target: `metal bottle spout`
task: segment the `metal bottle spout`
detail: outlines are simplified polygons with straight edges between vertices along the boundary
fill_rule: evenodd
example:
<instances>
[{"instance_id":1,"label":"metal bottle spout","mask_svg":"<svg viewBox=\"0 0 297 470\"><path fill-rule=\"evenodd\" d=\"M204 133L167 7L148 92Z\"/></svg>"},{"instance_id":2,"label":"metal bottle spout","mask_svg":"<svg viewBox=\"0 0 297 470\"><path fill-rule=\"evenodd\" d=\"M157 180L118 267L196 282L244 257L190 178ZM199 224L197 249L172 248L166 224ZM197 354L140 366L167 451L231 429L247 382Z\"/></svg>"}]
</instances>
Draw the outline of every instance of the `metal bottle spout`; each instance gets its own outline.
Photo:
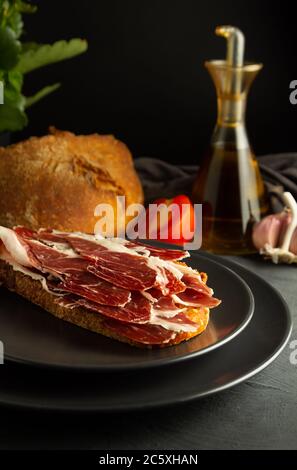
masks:
<instances>
[{"instance_id":1,"label":"metal bottle spout","mask_svg":"<svg viewBox=\"0 0 297 470\"><path fill-rule=\"evenodd\" d=\"M226 64L231 67L242 67L244 63L244 59L245 39L244 35L240 29L232 26L218 26L215 31L216 35L224 37L227 41L227 45Z\"/></svg>"}]
</instances>

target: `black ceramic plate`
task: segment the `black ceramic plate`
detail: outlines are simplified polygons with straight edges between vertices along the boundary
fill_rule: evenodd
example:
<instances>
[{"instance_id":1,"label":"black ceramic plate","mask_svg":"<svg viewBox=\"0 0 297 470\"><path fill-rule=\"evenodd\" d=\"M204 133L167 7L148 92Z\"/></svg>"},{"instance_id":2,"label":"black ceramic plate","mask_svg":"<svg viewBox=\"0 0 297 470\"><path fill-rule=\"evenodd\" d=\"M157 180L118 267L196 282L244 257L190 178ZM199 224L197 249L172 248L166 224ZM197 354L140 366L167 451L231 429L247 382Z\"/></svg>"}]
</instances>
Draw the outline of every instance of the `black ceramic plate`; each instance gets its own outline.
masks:
<instances>
[{"instance_id":1,"label":"black ceramic plate","mask_svg":"<svg viewBox=\"0 0 297 470\"><path fill-rule=\"evenodd\" d=\"M192 358L210 351L224 344L229 341L241 332L250 320L254 309L254 299L248 286L239 276L227 268L201 256L195 255L190 260L190 264L197 269L208 272L209 278L209 285L214 288L216 296L223 300L222 304L211 312L211 319L205 332L199 336L189 341L173 347L149 350L136 348L85 330L57 319L43 310L18 296L3 289L1 290L0 321L0 338L5 346L5 356L6 360L34 365L82 369L110 370L137 369L169 364Z\"/></svg>"},{"instance_id":2,"label":"black ceramic plate","mask_svg":"<svg viewBox=\"0 0 297 470\"><path fill-rule=\"evenodd\" d=\"M292 323L287 307L280 295L262 279L238 265L224 261L246 280L252 289L255 299L255 312L250 323L239 336L221 348L193 360L161 368L155 368L143 371L135 371L112 373L100 373L90 372L82 373L49 369L45 370L25 366L9 364L0 367L0 403L46 410L91 411L126 411L179 403L212 394L231 387L258 373L273 361L280 353L289 339Z\"/></svg>"}]
</instances>

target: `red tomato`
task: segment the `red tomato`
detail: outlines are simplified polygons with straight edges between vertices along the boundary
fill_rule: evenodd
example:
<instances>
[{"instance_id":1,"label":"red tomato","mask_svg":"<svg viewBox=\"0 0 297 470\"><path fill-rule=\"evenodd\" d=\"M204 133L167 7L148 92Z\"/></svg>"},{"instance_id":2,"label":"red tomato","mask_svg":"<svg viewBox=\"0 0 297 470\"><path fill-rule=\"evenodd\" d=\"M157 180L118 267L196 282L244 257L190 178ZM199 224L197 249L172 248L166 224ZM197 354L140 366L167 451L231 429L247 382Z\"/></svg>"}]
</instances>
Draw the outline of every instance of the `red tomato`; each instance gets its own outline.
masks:
<instances>
[{"instance_id":1,"label":"red tomato","mask_svg":"<svg viewBox=\"0 0 297 470\"><path fill-rule=\"evenodd\" d=\"M184 195L179 195L171 199L164 199L166 198L157 199L147 210L147 215L146 219L147 227L147 238L155 239L165 241L174 244L181 245L192 240L195 228L195 215L194 208L189 198Z\"/></svg>"}]
</instances>

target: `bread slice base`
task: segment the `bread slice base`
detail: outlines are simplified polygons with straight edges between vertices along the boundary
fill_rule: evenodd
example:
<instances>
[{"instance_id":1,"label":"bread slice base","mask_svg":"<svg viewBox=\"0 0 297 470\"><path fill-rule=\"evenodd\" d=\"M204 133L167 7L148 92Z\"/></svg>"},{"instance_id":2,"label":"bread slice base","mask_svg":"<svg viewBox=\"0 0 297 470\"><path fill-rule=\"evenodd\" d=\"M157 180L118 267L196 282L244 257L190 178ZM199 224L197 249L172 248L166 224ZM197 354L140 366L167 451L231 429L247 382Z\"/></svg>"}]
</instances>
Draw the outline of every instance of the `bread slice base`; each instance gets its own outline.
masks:
<instances>
[{"instance_id":1,"label":"bread slice base","mask_svg":"<svg viewBox=\"0 0 297 470\"><path fill-rule=\"evenodd\" d=\"M13 269L13 267L4 261L0 259L0 283L5 287L37 305L58 318L91 331L140 348L162 348L167 346L174 345L198 335L206 329L209 319L209 308L192 308L187 311L187 316L201 326L193 333L178 333L174 339L168 343L157 345L149 345L134 341L117 334L113 331L109 330L103 323L105 317L80 306L72 308L63 307L55 303L55 296L46 291L42 286L40 281L32 279L31 277Z\"/></svg>"}]
</instances>

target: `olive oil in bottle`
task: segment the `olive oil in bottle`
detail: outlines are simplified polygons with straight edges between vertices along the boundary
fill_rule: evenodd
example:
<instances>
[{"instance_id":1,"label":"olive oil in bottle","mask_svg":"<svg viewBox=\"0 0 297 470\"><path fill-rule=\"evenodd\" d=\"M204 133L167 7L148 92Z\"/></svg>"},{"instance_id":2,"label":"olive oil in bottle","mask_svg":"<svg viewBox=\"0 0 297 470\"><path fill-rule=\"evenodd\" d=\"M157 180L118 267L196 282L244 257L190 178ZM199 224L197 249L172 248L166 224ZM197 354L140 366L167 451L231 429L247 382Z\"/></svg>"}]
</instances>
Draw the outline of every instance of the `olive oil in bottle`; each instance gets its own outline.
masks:
<instances>
[{"instance_id":1,"label":"olive oil in bottle","mask_svg":"<svg viewBox=\"0 0 297 470\"><path fill-rule=\"evenodd\" d=\"M193 202L203 204L203 227L202 248L208 251L223 254L244 254L256 251L253 247L251 239L251 232L253 224L264 216L269 210L268 199L259 169L258 163L249 143L245 126L245 114L247 95L251 84L258 72L262 68L261 64L243 64L244 38L239 29L228 26L223 26L216 29L217 34L222 35L228 39L227 57L226 61L210 61L205 63L216 86L218 102L218 113L217 124L213 134L210 146L203 159L193 189Z\"/></svg>"}]
</instances>

